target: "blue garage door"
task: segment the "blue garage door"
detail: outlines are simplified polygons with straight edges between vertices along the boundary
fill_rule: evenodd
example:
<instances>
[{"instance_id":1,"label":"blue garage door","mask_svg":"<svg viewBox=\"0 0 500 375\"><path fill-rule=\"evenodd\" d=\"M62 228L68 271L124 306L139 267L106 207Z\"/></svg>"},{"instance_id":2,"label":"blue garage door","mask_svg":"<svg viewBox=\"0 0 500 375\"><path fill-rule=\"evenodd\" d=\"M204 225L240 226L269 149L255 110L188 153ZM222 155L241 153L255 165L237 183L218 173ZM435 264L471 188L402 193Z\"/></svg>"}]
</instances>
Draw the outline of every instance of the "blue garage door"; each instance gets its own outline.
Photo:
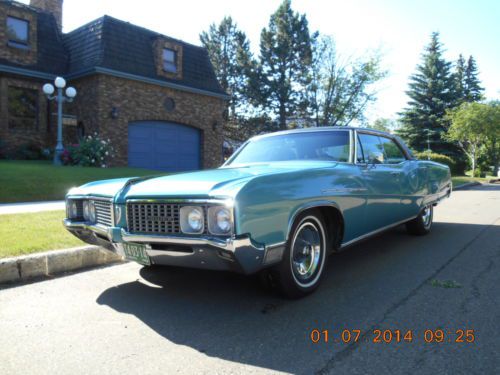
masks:
<instances>
[{"instance_id":1,"label":"blue garage door","mask_svg":"<svg viewBox=\"0 0 500 375\"><path fill-rule=\"evenodd\" d=\"M199 130L189 127L177 124L155 121L143 121L130 123L128 129L128 166L166 171L183 171L200 169L200 135Z\"/></svg>"}]
</instances>

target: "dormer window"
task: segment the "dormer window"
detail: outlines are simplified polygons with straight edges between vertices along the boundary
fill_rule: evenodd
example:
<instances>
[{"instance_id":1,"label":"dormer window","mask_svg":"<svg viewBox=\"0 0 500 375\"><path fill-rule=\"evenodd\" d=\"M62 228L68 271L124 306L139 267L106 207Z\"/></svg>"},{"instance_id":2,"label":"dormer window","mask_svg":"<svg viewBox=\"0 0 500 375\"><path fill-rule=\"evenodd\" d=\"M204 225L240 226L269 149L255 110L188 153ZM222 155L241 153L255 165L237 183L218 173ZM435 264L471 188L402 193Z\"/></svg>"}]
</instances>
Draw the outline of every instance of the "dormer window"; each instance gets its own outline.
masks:
<instances>
[{"instance_id":1,"label":"dormer window","mask_svg":"<svg viewBox=\"0 0 500 375\"><path fill-rule=\"evenodd\" d=\"M163 56L163 68L166 72L173 73L177 73L177 58L176 53L177 52L172 49L166 48L164 48L162 58Z\"/></svg>"},{"instance_id":2,"label":"dormer window","mask_svg":"<svg viewBox=\"0 0 500 375\"><path fill-rule=\"evenodd\" d=\"M9 16L7 18L7 28L8 44L17 47L28 47L29 39L29 21Z\"/></svg>"}]
</instances>

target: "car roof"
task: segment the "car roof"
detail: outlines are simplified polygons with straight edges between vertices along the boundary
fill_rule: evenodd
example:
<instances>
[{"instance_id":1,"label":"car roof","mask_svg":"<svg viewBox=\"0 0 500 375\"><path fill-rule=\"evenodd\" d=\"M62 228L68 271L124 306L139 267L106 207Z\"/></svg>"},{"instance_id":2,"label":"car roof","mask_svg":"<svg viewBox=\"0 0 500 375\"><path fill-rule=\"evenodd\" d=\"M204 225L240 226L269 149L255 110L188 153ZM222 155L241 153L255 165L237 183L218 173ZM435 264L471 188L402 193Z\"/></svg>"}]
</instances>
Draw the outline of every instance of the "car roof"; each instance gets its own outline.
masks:
<instances>
[{"instance_id":1,"label":"car roof","mask_svg":"<svg viewBox=\"0 0 500 375\"><path fill-rule=\"evenodd\" d=\"M312 132L331 131L354 130L361 131L365 131L378 134L383 135L387 137L394 138L394 135L386 132L374 129L369 128L346 126L324 126L322 127L312 127L296 129L276 131L255 136L251 138L253 140L268 137L279 135L290 134L294 134Z\"/></svg>"}]
</instances>

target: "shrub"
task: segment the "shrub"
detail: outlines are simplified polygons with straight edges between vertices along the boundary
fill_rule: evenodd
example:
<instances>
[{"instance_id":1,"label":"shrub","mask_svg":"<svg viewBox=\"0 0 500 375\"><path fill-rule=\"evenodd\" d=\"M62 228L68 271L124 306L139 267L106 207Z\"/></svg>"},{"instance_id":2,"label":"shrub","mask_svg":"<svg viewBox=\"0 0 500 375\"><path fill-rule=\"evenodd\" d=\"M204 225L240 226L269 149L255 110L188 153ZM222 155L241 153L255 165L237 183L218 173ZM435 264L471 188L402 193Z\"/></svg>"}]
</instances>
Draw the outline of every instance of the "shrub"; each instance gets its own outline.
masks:
<instances>
[{"instance_id":1,"label":"shrub","mask_svg":"<svg viewBox=\"0 0 500 375\"><path fill-rule=\"evenodd\" d=\"M114 156L114 151L109 139L105 140L101 139L95 132L94 136L90 135L82 139L79 144L75 144L67 147L64 151L61 157L62 160L65 165L76 165L83 166L102 167L104 168Z\"/></svg>"},{"instance_id":2,"label":"shrub","mask_svg":"<svg viewBox=\"0 0 500 375\"><path fill-rule=\"evenodd\" d=\"M36 160L45 159L42 147L37 144L32 142L29 142L22 145L12 153L11 157L14 159L25 160Z\"/></svg>"},{"instance_id":3,"label":"shrub","mask_svg":"<svg viewBox=\"0 0 500 375\"><path fill-rule=\"evenodd\" d=\"M426 152L418 152L414 154L417 159L422 160L429 160L433 161L447 165L450 169L451 171L455 171L456 165L455 161L448 156L441 154L429 152L425 151Z\"/></svg>"},{"instance_id":4,"label":"shrub","mask_svg":"<svg viewBox=\"0 0 500 375\"><path fill-rule=\"evenodd\" d=\"M4 153L4 149L5 145L3 140L0 137L0 159L3 159L7 156Z\"/></svg>"}]
</instances>

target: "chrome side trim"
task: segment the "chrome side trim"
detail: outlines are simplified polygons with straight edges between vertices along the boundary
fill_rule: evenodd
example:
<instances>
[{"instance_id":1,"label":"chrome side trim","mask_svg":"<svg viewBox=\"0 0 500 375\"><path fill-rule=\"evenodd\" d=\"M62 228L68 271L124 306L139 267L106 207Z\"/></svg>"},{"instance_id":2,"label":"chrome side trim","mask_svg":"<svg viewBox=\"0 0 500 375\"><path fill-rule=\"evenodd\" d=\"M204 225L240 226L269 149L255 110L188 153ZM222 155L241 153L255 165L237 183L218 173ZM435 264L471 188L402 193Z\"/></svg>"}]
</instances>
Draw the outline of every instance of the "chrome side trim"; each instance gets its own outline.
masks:
<instances>
[{"instance_id":1,"label":"chrome side trim","mask_svg":"<svg viewBox=\"0 0 500 375\"><path fill-rule=\"evenodd\" d=\"M368 189L359 187L361 188L340 188L324 189L320 191L324 194L333 193L340 193L359 192L364 192L368 191Z\"/></svg>"},{"instance_id":2,"label":"chrome side trim","mask_svg":"<svg viewBox=\"0 0 500 375\"><path fill-rule=\"evenodd\" d=\"M404 223L417 217L419 215L416 215L397 222L378 229L368 233L360 236L345 243L341 244L341 249L345 249L343 248L350 246L355 243L358 242L375 235L384 231L398 226Z\"/></svg>"},{"instance_id":3,"label":"chrome side trim","mask_svg":"<svg viewBox=\"0 0 500 375\"><path fill-rule=\"evenodd\" d=\"M349 130L349 163L354 164L355 159L354 148L354 142L353 144L354 136L354 132L353 130Z\"/></svg>"}]
</instances>

